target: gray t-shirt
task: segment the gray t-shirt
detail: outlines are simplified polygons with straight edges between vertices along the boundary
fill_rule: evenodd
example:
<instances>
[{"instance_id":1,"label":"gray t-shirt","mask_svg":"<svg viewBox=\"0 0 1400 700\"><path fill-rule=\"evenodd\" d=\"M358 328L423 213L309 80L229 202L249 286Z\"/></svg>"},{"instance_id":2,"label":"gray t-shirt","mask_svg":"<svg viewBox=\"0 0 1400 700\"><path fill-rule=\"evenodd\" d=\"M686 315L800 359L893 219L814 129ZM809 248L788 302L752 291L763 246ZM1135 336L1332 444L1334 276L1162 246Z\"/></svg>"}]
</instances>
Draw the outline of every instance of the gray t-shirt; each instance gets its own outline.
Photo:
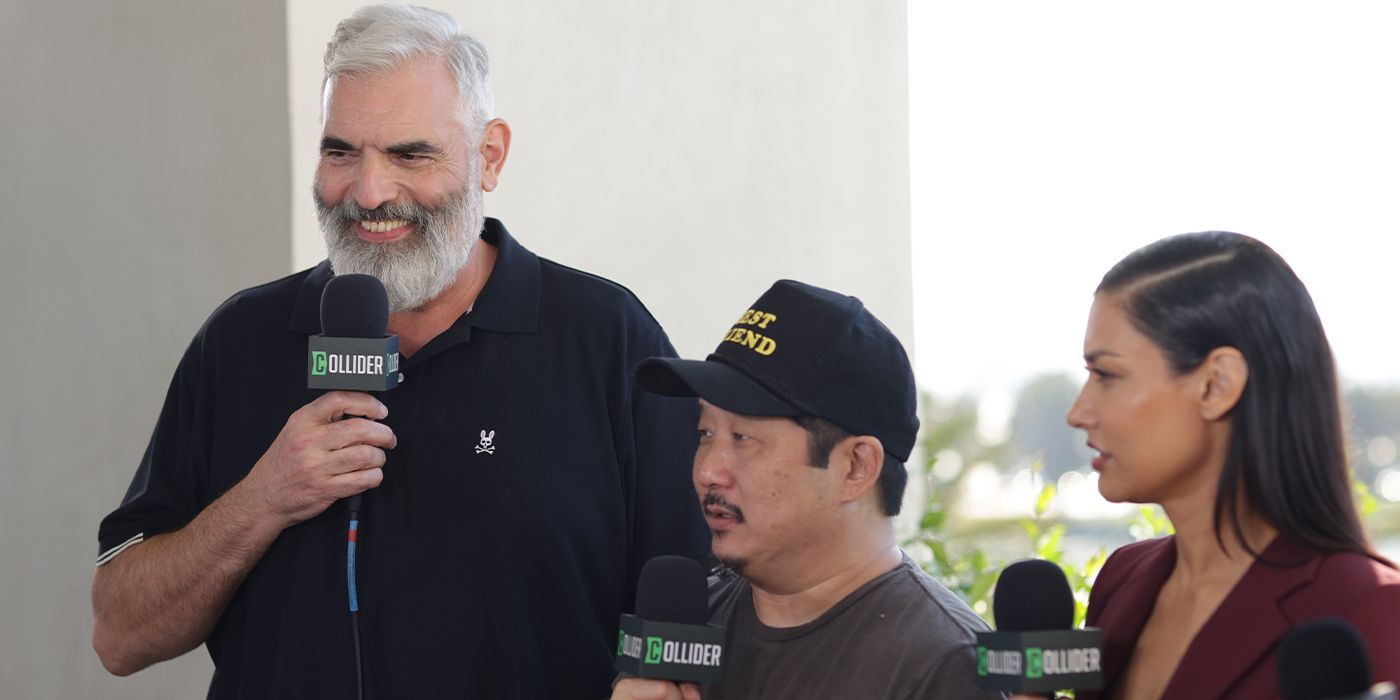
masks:
<instances>
[{"instance_id":1,"label":"gray t-shirt","mask_svg":"<svg viewBox=\"0 0 1400 700\"><path fill-rule=\"evenodd\" d=\"M755 614L750 583L731 571L724 571L710 581L711 622L728 627L724 661L725 682L703 687L703 700L938 700L1001 699L1001 693L981 690L976 685L975 633L989 627L949 590L922 571L906 554L896 568L868 582L810 623L788 629L765 626Z\"/></svg>"}]
</instances>

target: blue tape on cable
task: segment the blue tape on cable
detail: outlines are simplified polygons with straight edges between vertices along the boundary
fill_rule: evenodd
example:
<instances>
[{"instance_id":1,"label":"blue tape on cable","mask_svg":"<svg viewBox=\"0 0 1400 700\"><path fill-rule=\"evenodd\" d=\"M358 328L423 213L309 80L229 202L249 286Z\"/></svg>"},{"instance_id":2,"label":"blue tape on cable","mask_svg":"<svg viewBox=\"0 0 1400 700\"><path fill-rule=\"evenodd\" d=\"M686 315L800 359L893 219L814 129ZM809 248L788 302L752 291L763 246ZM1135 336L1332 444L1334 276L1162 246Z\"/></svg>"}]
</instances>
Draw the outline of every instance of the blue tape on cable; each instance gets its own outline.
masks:
<instances>
[{"instance_id":1,"label":"blue tape on cable","mask_svg":"<svg viewBox=\"0 0 1400 700\"><path fill-rule=\"evenodd\" d=\"M353 519L350 523L347 547L347 578L349 605L351 613L358 612L358 603L356 583L355 555L357 535L358 521Z\"/></svg>"}]
</instances>

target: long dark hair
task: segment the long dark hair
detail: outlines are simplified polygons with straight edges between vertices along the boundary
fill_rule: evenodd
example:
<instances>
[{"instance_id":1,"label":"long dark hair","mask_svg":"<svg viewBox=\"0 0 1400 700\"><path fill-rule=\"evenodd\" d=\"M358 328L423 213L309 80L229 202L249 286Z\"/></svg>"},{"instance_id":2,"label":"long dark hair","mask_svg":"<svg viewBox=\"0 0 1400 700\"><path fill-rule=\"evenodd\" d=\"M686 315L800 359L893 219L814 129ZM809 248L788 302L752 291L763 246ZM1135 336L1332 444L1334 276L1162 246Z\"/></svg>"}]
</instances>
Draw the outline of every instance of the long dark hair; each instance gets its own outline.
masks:
<instances>
[{"instance_id":1,"label":"long dark hair","mask_svg":"<svg viewBox=\"0 0 1400 700\"><path fill-rule=\"evenodd\" d=\"M1223 546L1221 524L1227 519L1249 554L1259 556L1244 538L1238 505L1240 487L1251 506L1284 535L1319 550L1357 552L1386 562L1375 552L1360 521L1352 496L1334 359L1310 294L1286 262L1264 243L1242 234L1213 231L1172 236L1137 250L1115 265L1103 278L1096 293L1121 294L1133 326L1160 348L1175 372L1185 373L1196 369L1213 349L1230 346L1242 353L1250 371L1242 394L1232 412L1232 434L1213 510L1217 537Z\"/></svg>"}]
</instances>

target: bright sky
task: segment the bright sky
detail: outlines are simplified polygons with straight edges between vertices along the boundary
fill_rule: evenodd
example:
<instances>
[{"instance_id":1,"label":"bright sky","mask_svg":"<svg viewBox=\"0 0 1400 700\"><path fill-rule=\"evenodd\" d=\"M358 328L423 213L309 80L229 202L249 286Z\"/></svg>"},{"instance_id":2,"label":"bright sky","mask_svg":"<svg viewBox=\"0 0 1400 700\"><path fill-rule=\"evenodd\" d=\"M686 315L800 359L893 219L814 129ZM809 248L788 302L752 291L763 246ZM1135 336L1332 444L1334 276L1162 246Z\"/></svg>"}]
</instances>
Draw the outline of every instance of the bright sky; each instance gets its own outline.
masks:
<instances>
[{"instance_id":1,"label":"bright sky","mask_svg":"<svg viewBox=\"0 0 1400 700\"><path fill-rule=\"evenodd\" d=\"M1300 2L1288 0L1148 3L1010 0L911 1L909 7L916 362L922 385L941 395L1015 391L1025 379L1043 370L1066 369L1080 377L1083 327L1094 286L1110 266L1133 249L1167 234L1210 229L1233 230L1263 239L1289 261L1313 294L1346 380L1400 384L1400 85L1400 2Z\"/></svg>"}]
</instances>

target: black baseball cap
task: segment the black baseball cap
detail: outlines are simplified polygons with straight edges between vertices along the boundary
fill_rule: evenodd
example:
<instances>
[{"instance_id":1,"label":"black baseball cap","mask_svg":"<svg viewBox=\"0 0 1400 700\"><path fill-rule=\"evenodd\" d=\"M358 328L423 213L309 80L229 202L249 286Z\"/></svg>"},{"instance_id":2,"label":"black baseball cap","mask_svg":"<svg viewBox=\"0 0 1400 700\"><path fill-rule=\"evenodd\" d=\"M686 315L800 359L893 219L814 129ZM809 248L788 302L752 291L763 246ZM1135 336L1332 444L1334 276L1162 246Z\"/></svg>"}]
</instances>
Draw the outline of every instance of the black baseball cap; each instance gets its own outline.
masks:
<instances>
[{"instance_id":1,"label":"black baseball cap","mask_svg":"<svg viewBox=\"0 0 1400 700\"><path fill-rule=\"evenodd\" d=\"M642 361L635 370L636 383L649 392L675 397L699 397L724 410L751 416L814 416L828 420L854 435L870 435L878 438L887 454L907 462L918 432L916 387L909 359L897 337L855 298L792 280L779 280L751 305L730 329L716 349L704 361L654 357Z\"/></svg>"}]
</instances>

